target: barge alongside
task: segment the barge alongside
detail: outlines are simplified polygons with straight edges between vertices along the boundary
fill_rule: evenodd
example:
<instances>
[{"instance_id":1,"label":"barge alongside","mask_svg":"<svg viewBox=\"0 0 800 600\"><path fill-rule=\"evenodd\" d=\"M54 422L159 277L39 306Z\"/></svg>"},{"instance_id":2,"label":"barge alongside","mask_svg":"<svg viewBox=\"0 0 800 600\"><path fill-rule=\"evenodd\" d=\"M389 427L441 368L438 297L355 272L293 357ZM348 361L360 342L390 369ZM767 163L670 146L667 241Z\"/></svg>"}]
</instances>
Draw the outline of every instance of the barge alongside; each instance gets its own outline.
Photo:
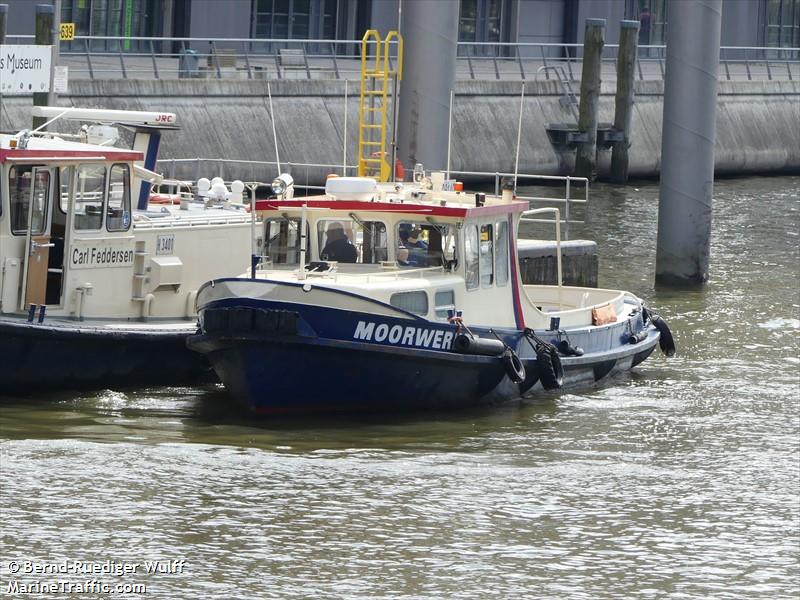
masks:
<instances>
[{"instance_id":1,"label":"barge alongside","mask_svg":"<svg viewBox=\"0 0 800 600\"><path fill-rule=\"evenodd\" d=\"M150 198L149 182L159 177L141 166L145 159L156 160L153 143L134 150L23 132L14 136L0 135L0 377L2 394L27 393L41 390L191 383L201 376L212 376L206 360L185 348L185 338L196 330L195 296L200 285L209 279L244 270L251 261L253 218L241 204L207 194L202 198ZM175 115L168 113L126 113L122 111L81 111L72 108L71 114L92 115L104 121L132 123L142 132L153 133L165 123L175 124Z\"/></svg>"}]
</instances>

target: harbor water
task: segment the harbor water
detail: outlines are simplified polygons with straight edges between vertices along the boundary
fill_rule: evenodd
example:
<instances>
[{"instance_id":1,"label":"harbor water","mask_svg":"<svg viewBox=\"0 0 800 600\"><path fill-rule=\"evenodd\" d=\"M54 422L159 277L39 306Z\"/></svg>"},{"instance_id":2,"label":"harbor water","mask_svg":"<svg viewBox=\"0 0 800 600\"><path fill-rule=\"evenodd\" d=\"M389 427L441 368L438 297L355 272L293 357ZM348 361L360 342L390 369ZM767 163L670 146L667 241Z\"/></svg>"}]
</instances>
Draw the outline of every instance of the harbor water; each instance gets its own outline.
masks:
<instances>
[{"instance_id":1,"label":"harbor water","mask_svg":"<svg viewBox=\"0 0 800 600\"><path fill-rule=\"evenodd\" d=\"M587 225L573 228L572 235L598 241L601 286L625 288L645 298L670 324L679 354L670 360L656 353L631 374L578 393L557 393L492 408L453 413L252 421L236 410L220 387L120 390L2 399L0 406L0 597L107 597L110 585L123 596L162 599L231 598L461 599L520 598L798 598L800 589L800 176L719 179L715 184L710 280L702 290L654 290L657 182L593 186ZM64 584L48 594L22 594L37 584Z\"/></svg>"}]
</instances>

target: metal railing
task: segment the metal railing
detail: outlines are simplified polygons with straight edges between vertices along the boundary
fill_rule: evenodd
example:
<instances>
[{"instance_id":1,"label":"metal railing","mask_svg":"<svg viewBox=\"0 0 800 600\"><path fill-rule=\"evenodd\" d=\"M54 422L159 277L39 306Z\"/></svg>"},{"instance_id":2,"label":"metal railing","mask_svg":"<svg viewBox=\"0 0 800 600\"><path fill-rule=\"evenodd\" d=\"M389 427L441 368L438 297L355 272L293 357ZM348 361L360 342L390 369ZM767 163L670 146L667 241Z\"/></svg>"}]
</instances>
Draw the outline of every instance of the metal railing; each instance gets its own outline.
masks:
<instances>
[{"instance_id":1,"label":"metal railing","mask_svg":"<svg viewBox=\"0 0 800 600\"><path fill-rule=\"evenodd\" d=\"M70 77L76 79L163 79L186 78L297 79L359 79L361 40L218 38L201 38L77 36L74 41L61 43L60 64L70 67ZM579 44L545 43L475 43L459 42L456 78L462 80L533 80L541 67L562 67L571 82L580 80L583 46ZM800 48L748 47L723 46L720 50L719 78L727 80L800 80ZM636 74L639 80L662 80L665 72L666 47L662 45L639 46ZM606 44L603 49L602 76L605 80L615 79L618 45ZM7 43L33 43L33 36L7 36ZM548 68L543 71L545 80L554 76Z\"/></svg>"},{"instance_id":2,"label":"metal railing","mask_svg":"<svg viewBox=\"0 0 800 600\"><path fill-rule=\"evenodd\" d=\"M564 204L563 218L560 222L564 224L564 239L569 240L569 224L585 224L584 220L573 219L575 205L584 206L588 205L589 197L589 181L586 177L558 176L514 173L492 172L459 171L449 170L450 175L481 179L494 182L494 194L500 196L504 180L513 181L515 197L519 200L527 201L532 204ZM563 184L563 197L543 196L523 194L517 192L522 187L551 184L555 182ZM573 195L575 186L582 190L577 198ZM539 223L553 223L553 220L538 220ZM528 218L529 222L534 221Z\"/></svg>"},{"instance_id":3,"label":"metal railing","mask_svg":"<svg viewBox=\"0 0 800 600\"><path fill-rule=\"evenodd\" d=\"M344 176L355 176L357 172L357 165L339 165L279 161L267 161L209 158L196 158L168 159L158 159L155 170L164 174L168 179L197 181L201 177L212 178L217 176L228 182L235 179L245 180L251 182L263 182L267 184L283 172L291 174L298 188L319 190L325 188L314 183L325 180L327 175L333 173Z\"/></svg>"},{"instance_id":4,"label":"metal railing","mask_svg":"<svg viewBox=\"0 0 800 600\"><path fill-rule=\"evenodd\" d=\"M158 159L156 169L171 180L187 180L196 181L201 177L220 177L228 183L234 179L245 179L249 182L262 182L266 185L282 172L290 173L295 180L295 187L308 192L317 193L325 187L314 182L324 181L328 174L355 175L358 166L286 162L220 159L212 158L192 158L188 159ZM584 224L585 220L572 219L576 206L587 206L589 199L589 180L583 177L557 176L517 173L466 171L450 170L448 174L493 183L495 196L501 196L503 183L507 180L513 181L516 198L534 204L563 204L564 239L569 240L569 224ZM544 196L516 193L521 188L537 185L549 185L555 183L563 184L563 194L556 196ZM553 223L549 220L540 220L541 223ZM575 194L576 186L579 191Z\"/></svg>"}]
</instances>

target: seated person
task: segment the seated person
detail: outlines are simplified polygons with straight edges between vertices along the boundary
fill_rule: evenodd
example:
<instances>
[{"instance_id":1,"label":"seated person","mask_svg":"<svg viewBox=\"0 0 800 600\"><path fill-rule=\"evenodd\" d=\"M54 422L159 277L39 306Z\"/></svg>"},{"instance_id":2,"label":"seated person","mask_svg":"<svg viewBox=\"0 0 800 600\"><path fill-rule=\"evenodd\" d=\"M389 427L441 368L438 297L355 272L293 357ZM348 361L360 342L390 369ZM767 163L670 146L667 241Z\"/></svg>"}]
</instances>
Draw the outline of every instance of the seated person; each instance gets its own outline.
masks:
<instances>
[{"instance_id":1,"label":"seated person","mask_svg":"<svg viewBox=\"0 0 800 600\"><path fill-rule=\"evenodd\" d=\"M403 265L423 267L428 266L428 244L419 237L422 231L419 226L407 224L402 224L399 231L400 243L400 248L397 253L398 262Z\"/></svg>"},{"instance_id":2,"label":"seated person","mask_svg":"<svg viewBox=\"0 0 800 600\"><path fill-rule=\"evenodd\" d=\"M329 225L326 232L327 242L320 254L320 259L348 263L353 263L357 262L358 253L356 248L345 235L342 224L338 222L334 222Z\"/></svg>"}]
</instances>

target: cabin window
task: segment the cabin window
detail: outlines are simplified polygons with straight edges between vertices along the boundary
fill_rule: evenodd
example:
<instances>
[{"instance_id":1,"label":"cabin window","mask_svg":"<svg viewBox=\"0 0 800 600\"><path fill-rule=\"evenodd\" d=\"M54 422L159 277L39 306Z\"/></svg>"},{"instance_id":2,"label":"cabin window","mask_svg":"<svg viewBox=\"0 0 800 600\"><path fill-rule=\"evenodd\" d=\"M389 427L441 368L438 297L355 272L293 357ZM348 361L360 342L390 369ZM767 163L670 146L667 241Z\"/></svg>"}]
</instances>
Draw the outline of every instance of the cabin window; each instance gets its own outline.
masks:
<instances>
[{"instance_id":1,"label":"cabin window","mask_svg":"<svg viewBox=\"0 0 800 600\"><path fill-rule=\"evenodd\" d=\"M67 213L69 205L69 198L72 168L70 167L59 167L59 185L58 204L61 212L65 214Z\"/></svg>"},{"instance_id":2,"label":"cabin window","mask_svg":"<svg viewBox=\"0 0 800 600\"><path fill-rule=\"evenodd\" d=\"M448 290L440 290L436 291L434 300L435 302L435 313L438 318L448 319L449 315L449 311L455 312L455 295L454 290L450 289Z\"/></svg>"},{"instance_id":3,"label":"cabin window","mask_svg":"<svg viewBox=\"0 0 800 600\"><path fill-rule=\"evenodd\" d=\"M301 220L297 218L281 218L277 219L270 219L265 222L265 239L263 255L274 264L300 265L301 238L300 233ZM310 249L307 245L307 263L310 256Z\"/></svg>"},{"instance_id":4,"label":"cabin window","mask_svg":"<svg viewBox=\"0 0 800 600\"><path fill-rule=\"evenodd\" d=\"M127 164L115 164L111 167L109 178L108 203L106 225L108 231L126 231L130 228L131 220L130 177L130 171Z\"/></svg>"},{"instance_id":5,"label":"cabin window","mask_svg":"<svg viewBox=\"0 0 800 600\"><path fill-rule=\"evenodd\" d=\"M485 224L480 226L480 265L481 285L484 287L491 287L494 282L494 243L493 228L492 224Z\"/></svg>"},{"instance_id":6,"label":"cabin window","mask_svg":"<svg viewBox=\"0 0 800 600\"><path fill-rule=\"evenodd\" d=\"M479 272L479 244L478 227L474 225L469 225L464 228L465 262L465 281L467 290L477 289L480 285Z\"/></svg>"},{"instance_id":7,"label":"cabin window","mask_svg":"<svg viewBox=\"0 0 800 600\"><path fill-rule=\"evenodd\" d=\"M398 263L404 266L425 267L432 267L441 266L455 259L455 231L453 226L441 224L429 223L400 222L397 227L397 243L396 258Z\"/></svg>"},{"instance_id":8,"label":"cabin window","mask_svg":"<svg viewBox=\"0 0 800 600\"><path fill-rule=\"evenodd\" d=\"M29 206L31 195L31 182L33 166L12 166L9 170L9 192L11 225L12 233L20 235L26 234L28 228Z\"/></svg>"},{"instance_id":9,"label":"cabin window","mask_svg":"<svg viewBox=\"0 0 800 600\"><path fill-rule=\"evenodd\" d=\"M386 227L384 223L377 221L364 221L357 218L348 219L326 219L317 221L317 240L320 259L345 263L353 263L376 264L387 260L387 242Z\"/></svg>"},{"instance_id":10,"label":"cabin window","mask_svg":"<svg viewBox=\"0 0 800 600\"><path fill-rule=\"evenodd\" d=\"M105 202L105 184L106 168L102 165L80 165L77 170L77 184L75 190L75 229L81 231L98 230L102 227L103 209Z\"/></svg>"},{"instance_id":11,"label":"cabin window","mask_svg":"<svg viewBox=\"0 0 800 600\"><path fill-rule=\"evenodd\" d=\"M37 172L37 179L33 187L33 215L29 213L31 197L31 182L34 166L12 166L9 171L9 186L11 225L12 233L19 235L26 235L28 228L29 215L31 218L31 234L35 235L45 233L48 221L50 182L50 172L43 170Z\"/></svg>"},{"instance_id":12,"label":"cabin window","mask_svg":"<svg viewBox=\"0 0 800 600\"><path fill-rule=\"evenodd\" d=\"M508 224L504 221L500 221L496 223L495 255L495 277L497 286L503 286L508 283L509 275L509 253Z\"/></svg>"},{"instance_id":13,"label":"cabin window","mask_svg":"<svg viewBox=\"0 0 800 600\"><path fill-rule=\"evenodd\" d=\"M428 297L426 291L412 291L410 292L400 292L393 294L390 298L390 304L395 307L418 315L426 315L428 311Z\"/></svg>"}]
</instances>

